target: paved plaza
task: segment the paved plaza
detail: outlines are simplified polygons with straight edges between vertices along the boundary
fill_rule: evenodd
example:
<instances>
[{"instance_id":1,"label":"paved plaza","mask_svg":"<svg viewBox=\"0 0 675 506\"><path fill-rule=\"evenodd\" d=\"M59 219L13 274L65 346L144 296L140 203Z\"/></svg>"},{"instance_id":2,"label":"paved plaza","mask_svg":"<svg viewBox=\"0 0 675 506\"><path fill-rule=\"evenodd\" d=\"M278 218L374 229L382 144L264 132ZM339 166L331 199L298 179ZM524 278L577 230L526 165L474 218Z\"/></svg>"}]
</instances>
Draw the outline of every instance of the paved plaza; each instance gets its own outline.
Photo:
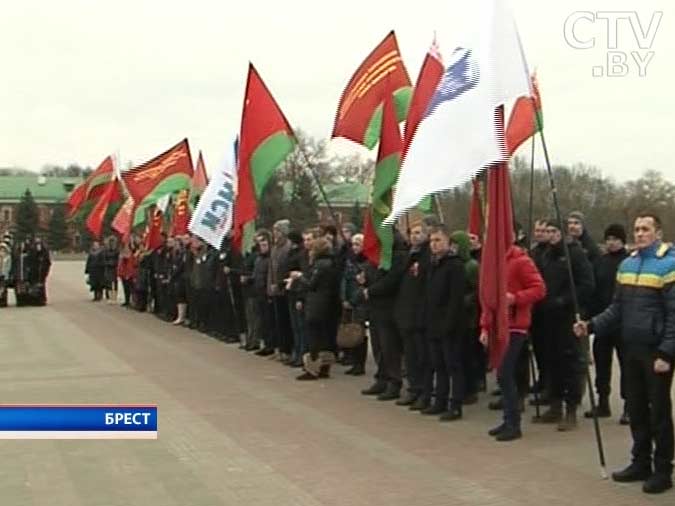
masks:
<instances>
[{"instance_id":1,"label":"paved plaza","mask_svg":"<svg viewBox=\"0 0 675 506\"><path fill-rule=\"evenodd\" d=\"M553 427L525 424L523 440L499 445L485 434L498 420L487 408L488 396L483 396L479 405L466 407L464 420L447 424L358 394L371 380L369 376L357 378L344 375L339 365L329 381L296 382L297 371L252 355L188 329L173 327L149 315L89 301L81 262L55 262L49 282L49 305L44 308L9 308L0 310L0 403L157 403L159 438L155 441L0 441L0 506L201 506L232 505L263 506L560 506L601 506L672 505L675 501L673 492L655 498L643 495L640 485L620 485L600 479L592 423L583 419L577 432L560 434ZM617 416L601 422L610 472L628 462L629 430L617 424ZM528 408L528 421L535 409Z\"/></svg>"}]
</instances>

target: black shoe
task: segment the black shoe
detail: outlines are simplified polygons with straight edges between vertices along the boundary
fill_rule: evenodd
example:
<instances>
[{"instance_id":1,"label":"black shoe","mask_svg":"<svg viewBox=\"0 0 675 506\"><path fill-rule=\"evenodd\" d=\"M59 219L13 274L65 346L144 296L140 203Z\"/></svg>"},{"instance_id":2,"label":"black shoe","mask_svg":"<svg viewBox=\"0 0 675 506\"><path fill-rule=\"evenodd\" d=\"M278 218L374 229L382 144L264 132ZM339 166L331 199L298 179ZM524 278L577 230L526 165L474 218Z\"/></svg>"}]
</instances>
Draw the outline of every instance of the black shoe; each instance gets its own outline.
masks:
<instances>
[{"instance_id":1,"label":"black shoe","mask_svg":"<svg viewBox=\"0 0 675 506\"><path fill-rule=\"evenodd\" d=\"M416 398L418 399L409 407L409 410L414 411L420 411L424 410L429 407L430 402L428 398L420 397Z\"/></svg>"},{"instance_id":2,"label":"black shoe","mask_svg":"<svg viewBox=\"0 0 675 506\"><path fill-rule=\"evenodd\" d=\"M353 365L353 366L345 371L345 374L350 375L357 376L361 376L365 374L365 369L363 366L359 365Z\"/></svg>"},{"instance_id":3,"label":"black shoe","mask_svg":"<svg viewBox=\"0 0 675 506\"><path fill-rule=\"evenodd\" d=\"M377 396L378 401L387 401L399 399L400 395L400 387L389 385L384 392Z\"/></svg>"},{"instance_id":4,"label":"black shoe","mask_svg":"<svg viewBox=\"0 0 675 506\"><path fill-rule=\"evenodd\" d=\"M491 429L488 432L489 435L494 437L500 434L500 433L506 429L506 425L507 424L503 423L498 426Z\"/></svg>"},{"instance_id":5,"label":"black shoe","mask_svg":"<svg viewBox=\"0 0 675 506\"><path fill-rule=\"evenodd\" d=\"M474 393L475 394L470 394L465 397L463 401L463 405L473 405L477 403L478 401L478 395Z\"/></svg>"},{"instance_id":6,"label":"black shoe","mask_svg":"<svg viewBox=\"0 0 675 506\"><path fill-rule=\"evenodd\" d=\"M296 377L296 380L303 381L308 381L317 380L320 378L317 376L315 376L308 372L305 372L299 376Z\"/></svg>"},{"instance_id":7,"label":"black shoe","mask_svg":"<svg viewBox=\"0 0 675 506\"><path fill-rule=\"evenodd\" d=\"M627 483L647 480L652 474L651 466L641 465L632 462L629 466L620 471L612 473L612 477L613 481L621 483Z\"/></svg>"},{"instance_id":8,"label":"black shoe","mask_svg":"<svg viewBox=\"0 0 675 506\"><path fill-rule=\"evenodd\" d=\"M643 492L649 494L659 494L665 492L673 487L672 478L670 475L662 473L655 473L647 479L643 485Z\"/></svg>"},{"instance_id":9,"label":"black shoe","mask_svg":"<svg viewBox=\"0 0 675 506\"><path fill-rule=\"evenodd\" d=\"M257 351L259 350L259 346L257 345L247 344L244 348L245 351L249 352L253 351Z\"/></svg>"},{"instance_id":10,"label":"black shoe","mask_svg":"<svg viewBox=\"0 0 675 506\"><path fill-rule=\"evenodd\" d=\"M385 392L385 391L387 387L385 383L377 382L367 389L361 391L362 396L363 395L379 395Z\"/></svg>"},{"instance_id":11,"label":"black shoe","mask_svg":"<svg viewBox=\"0 0 675 506\"><path fill-rule=\"evenodd\" d=\"M497 396L501 396L501 391L498 387L491 392L491 395L497 397Z\"/></svg>"},{"instance_id":12,"label":"black shoe","mask_svg":"<svg viewBox=\"0 0 675 506\"><path fill-rule=\"evenodd\" d=\"M264 348L255 353L255 355L265 357L269 356L274 354L274 349Z\"/></svg>"},{"instance_id":13,"label":"black shoe","mask_svg":"<svg viewBox=\"0 0 675 506\"><path fill-rule=\"evenodd\" d=\"M301 359L297 359L290 364L289 363L290 367L295 368L299 368L303 367L303 363Z\"/></svg>"},{"instance_id":14,"label":"black shoe","mask_svg":"<svg viewBox=\"0 0 675 506\"><path fill-rule=\"evenodd\" d=\"M418 395L410 393L407 393L404 397L398 400L394 403L398 406L410 406L414 404L418 397Z\"/></svg>"},{"instance_id":15,"label":"black shoe","mask_svg":"<svg viewBox=\"0 0 675 506\"><path fill-rule=\"evenodd\" d=\"M507 442L515 440L522 438L522 433L520 428L510 427L505 427L500 433L496 435L495 440L499 442Z\"/></svg>"},{"instance_id":16,"label":"black shoe","mask_svg":"<svg viewBox=\"0 0 675 506\"><path fill-rule=\"evenodd\" d=\"M584 415L585 418L594 418L594 414L599 418L606 418L611 417L611 412L608 397L604 396L599 398L595 410L591 409L585 412Z\"/></svg>"},{"instance_id":17,"label":"black shoe","mask_svg":"<svg viewBox=\"0 0 675 506\"><path fill-rule=\"evenodd\" d=\"M489 402L488 407L488 409L498 411L503 410L503 403L501 398L494 401Z\"/></svg>"},{"instance_id":18,"label":"black shoe","mask_svg":"<svg viewBox=\"0 0 675 506\"><path fill-rule=\"evenodd\" d=\"M439 415L445 412L446 409L444 405L440 404L433 404L424 409L420 410L421 414L426 415Z\"/></svg>"},{"instance_id":19,"label":"black shoe","mask_svg":"<svg viewBox=\"0 0 675 506\"><path fill-rule=\"evenodd\" d=\"M462 419L462 406L455 406L446 411L440 415L439 420L443 422L448 421L454 421Z\"/></svg>"}]
</instances>

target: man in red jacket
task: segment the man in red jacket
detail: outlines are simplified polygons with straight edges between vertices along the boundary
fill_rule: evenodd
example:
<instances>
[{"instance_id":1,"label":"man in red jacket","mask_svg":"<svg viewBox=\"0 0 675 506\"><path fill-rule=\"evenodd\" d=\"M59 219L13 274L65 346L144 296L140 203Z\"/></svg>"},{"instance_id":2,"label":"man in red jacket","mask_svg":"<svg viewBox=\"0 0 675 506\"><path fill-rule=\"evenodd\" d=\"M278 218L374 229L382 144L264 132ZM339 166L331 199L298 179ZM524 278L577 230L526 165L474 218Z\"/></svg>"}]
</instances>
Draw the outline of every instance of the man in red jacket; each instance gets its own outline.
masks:
<instances>
[{"instance_id":1,"label":"man in red jacket","mask_svg":"<svg viewBox=\"0 0 675 506\"><path fill-rule=\"evenodd\" d=\"M546 289L544 282L534 263L524 250L513 244L506 254L507 284L507 299L509 307L509 343L497 371L497 378L502 392L503 406L503 423L488 432L491 436L495 436L497 441L511 441L522 437L520 425L521 420L516 379L517 366L527 340L528 333L531 323L532 306L545 297ZM487 347L489 333L493 330L493 324L484 312L481 318L481 331L480 342Z\"/></svg>"}]
</instances>

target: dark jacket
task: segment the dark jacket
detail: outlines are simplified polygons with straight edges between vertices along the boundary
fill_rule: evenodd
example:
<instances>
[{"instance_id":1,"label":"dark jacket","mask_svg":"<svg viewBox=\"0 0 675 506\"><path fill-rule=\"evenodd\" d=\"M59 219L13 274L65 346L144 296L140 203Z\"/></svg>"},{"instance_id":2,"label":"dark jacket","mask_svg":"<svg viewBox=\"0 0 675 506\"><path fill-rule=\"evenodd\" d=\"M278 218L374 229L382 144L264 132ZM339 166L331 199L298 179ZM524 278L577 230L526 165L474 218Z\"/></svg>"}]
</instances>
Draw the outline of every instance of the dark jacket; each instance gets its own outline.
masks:
<instances>
[{"instance_id":1,"label":"dark jacket","mask_svg":"<svg viewBox=\"0 0 675 506\"><path fill-rule=\"evenodd\" d=\"M617 283L612 304L603 312L591 320L590 330L600 336L619 330L626 348L634 347L652 350L659 356L671 362L675 361L675 255L669 245L658 242L649 248L637 251L621 263L617 275Z\"/></svg>"},{"instance_id":2,"label":"dark jacket","mask_svg":"<svg viewBox=\"0 0 675 506\"><path fill-rule=\"evenodd\" d=\"M603 312L612 303L616 282L616 277L619 266L629 255L623 247L621 250L615 253L608 252L597 260L594 266L596 289L590 305L590 315L595 316Z\"/></svg>"},{"instance_id":3,"label":"dark jacket","mask_svg":"<svg viewBox=\"0 0 675 506\"><path fill-rule=\"evenodd\" d=\"M592 265L601 257L601 253L597 245L585 229L579 238L578 241L581 246L581 248Z\"/></svg>"},{"instance_id":4,"label":"dark jacket","mask_svg":"<svg viewBox=\"0 0 675 506\"><path fill-rule=\"evenodd\" d=\"M407 334L423 329L425 284L427 271L431 260L428 242L420 246L411 248L406 261L406 267L402 277L394 308L394 315L397 326L401 333Z\"/></svg>"},{"instance_id":5,"label":"dark jacket","mask_svg":"<svg viewBox=\"0 0 675 506\"><path fill-rule=\"evenodd\" d=\"M425 292L425 324L427 337L434 340L449 339L458 339L464 335L466 324L466 316L464 312L464 297L466 281L466 275L463 261L457 256L449 254L432 260L427 274Z\"/></svg>"},{"instance_id":6,"label":"dark jacket","mask_svg":"<svg viewBox=\"0 0 675 506\"><path fill-rule=\"evenodd\" d=\"M104 286L104 271L105 267L104 256L104 252L100 250L96 252L92 252L88 254L85 266L85 273L89 277L88 282L92 291L97 290L102 290Z\"/></svg>"},{"instance_id":7,"label":"dark jacket","mask_svg":"<svg viewBox=\"0 0 675 506\"><path fill-rule=\"evenodd\" d=\"M107 284L111 284L116 280L117 276L117 268L119 261L119 249L111 249L106 247L103 252L105 272L105 280Z\"/></svg>"},{"instance_id":8,"label":"dark jacket","mask_svg":"<svg viewBox=\"0 0 675 506\"><path fill-rule=\"evenodd\" d=\"M556 325L560 318L574 315L573 297L562 240L559 244L550 246L543 258L541 267L541 273L546 285L546 297L536 308L538 315L548 320L551 325ZM595 287L593 271L591 264L577 241L572 241L568 243L575 285L579 304L583 313L585 308L589 306Z\"/></svg>"},{"instance_id":9,"label":"dark jacket","mask_svg":"<svg viewBox=\"0 0 675 506\"><path fill-rule=\"evenodd\" d=\"M368 268L368 259L362 254L357 256L353 255L346 261L342 275L340 291L340 297L342 301L347 302L353 307L353 319L360 322L365 322L368 318L367 302L360 296L361 288L356 279L357 275L361 272L365 272Z\"/></svg>"},{"instance_id":10,"label":"dark jacket","mask_svg":"<svg viewBox=\"0 0 675 506\"><path fill-rule=\"evenodd\" d=\"M303 277L299 279L306 285L307 289L305 303L305 317L307 322L325 322L330 320L335 314L335 307L339 302L339 273L335 258L331 254L316 257L312 265L310 278Z\"/></svg>"},{"instance_id":11,"label":"dark jacket","mask_svg":"<svg viewBox=\"0 0 675 506\"><path fill-rule=\"evenodd\" d=\"M263 299L268 297L267 288L268 271L270 263L270 259L269 252L265 254L257 254L253 274L253 283L255 296Z\"/></svg>"}]
</instances>

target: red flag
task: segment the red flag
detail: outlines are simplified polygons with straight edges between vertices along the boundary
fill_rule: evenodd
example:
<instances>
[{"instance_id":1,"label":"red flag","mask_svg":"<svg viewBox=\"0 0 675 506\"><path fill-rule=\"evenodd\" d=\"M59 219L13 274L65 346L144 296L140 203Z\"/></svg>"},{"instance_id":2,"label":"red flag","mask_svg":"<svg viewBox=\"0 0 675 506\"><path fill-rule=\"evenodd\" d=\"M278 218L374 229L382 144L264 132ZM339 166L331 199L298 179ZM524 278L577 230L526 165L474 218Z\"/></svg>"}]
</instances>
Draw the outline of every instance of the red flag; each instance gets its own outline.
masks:
<instances>
[{"instance_id":1,"label":"red flag","mask_svg":"<svg viewBox=\"0 0 675 506\"><path fill-rule=\"evenodd\" d=\"M111 228L119 234L125 244L131 235L132 221L132 215L134 207L134 203L132 198L128 197L115 216L111 224Z\"/></svg>"},{"instance_id":2,"label":"red flag","mask_svg":"<svg viewBox=\"0 0 675 506\"><path fill-rule=\"evenodd\" d=\"M187 139L185 139L162 154L139 166L124 172L121 175L127 189L135 204L136 208L141 208L155 202L164 196L189 187L193 172L191 157Z\"/></svg>"},{"instance_id":3,"label":"red flag","mask_svg":"<svg viewBox=\"0 0 675 506\"><path fill-rule=\"evenodd\" d=\"M392 30L370 54L353 75L343 93L339 103L333 130L332 137L344 137L371 149L377 144L381 128L382 102L386 93L393 93L398 121L403 121L406 117L410 103L411 83L400 53L395 34Z\"/></svg>"},{"instance_id":4,"label":"red flag","mask_svg":"<svg viewBox=\"0 0 675 506\"><path fill-rule=\"evenodd\" d=\"M191 198L195 198L202 194L208 183L208 177L206 171L202 153L200 150L199 152L197 163L192 178L190 192Z\"/></svg>"},{"instance_id":5,"label":"red flag","mask_svg":"<svg viewBox=\"0 0 675 506\"><path fill-rule=\"evenodd\" d=\"M69 208L69 217L75 215L82 205L89 201L97 199L106 192L108 183L113 179L114 169L113 159L109 155L101 163L94 172L91 173L70 195L67 203Z\"/></svg>"},{"instance_id":6,"label":"red flag","mask_svg":"<svg viewBox=\"0 0 675 506\"><path fill-rule=\"evenodd\" d=\"M442 60L435 38L425 58L418 77L413 93L404 132L404 143L403 155L404 157L412 140L415 132L426 111L437 86L443 76L444 68Z\"/></svg>"},{"instance_id":7,"label":"red flag","mask_svg":"<svg viewBox=\"0 0 675 506\"><path fill-rule=\"evenodd\" d=\"M509 155L513 154L521 144L536 133L543 128L543 117L541 101L539 93L536 75L532 75L531 81L532 97L519 97L511 112L506 132L506 143Z\"/></svg>"},{"instance_id":8,"label":"red flag","mask_svg":"<svg viewBox=\"0 0 675 506\"><path fill-rule=\"evenodd\" d=\"M188 227L190 219L190 211L188 203L188 194L187 190L182 190L179 194L175 205L172 218L171 235L176 236L183 235L188 233Z\"/></svg>"},{"instance_id":9,"label":"red flag","mask_svg":"<svg viewBox=\"0 0 675 506\"><path fill-rule=\"evenodd\" d=\"M469 233L480 237L482 232L483 224L482 207L480 193L480 183L478 179L472 179L472 195L470 207L468 229Z\"/></svg>"},{"instance_id":10,"label":"red flag","mask_svg":"<svg viewBox=\"0 0 675 506\"><path fill-rule=\"evenodd\" d=\"M296 141L294 134L286 118L254 66L250 63L247 82L242 116L238 159L239 163L236 200L234 208L233 243L239 250L247 250L252 242L251 228L257 216L257 204L267 183L282 162L295 147Z\"/></svg>"},{"instance_id":11,"label":"red flag","mask_svg":"<svg viewBox=\"0 0 675 506\"><path fill-rule=\"evenodd\" d=\"M163 219L161 210L154 208L152 219L147 229L145 241L145 248L150 251L153 251L162 245L162 238L161 236Z\"/></svg>"},{"instance_id":12,"label":"red flag","mask_svg":"<svg viewBox=\"0 0 675 506\"><path fill-rule=\"evenodd\" d=\"M506 253L514 242L513 229L513 219L509 175L507 162L488 168L488 187L487 232L480 263L480 292L481 308L496 331L490 336L489 349L490 364L493 369L498 367L508 344L508 305L506 299L507 286Z\"/></svg>"},{"instance_id":13,"label":"red flag","mask_svg":"<svg viewBox=\"0 0 675 506\"><path fill-rule=\"evenodd\" d=\"M86 223L87 227L94 237L100 238L105 215L110 204L118 201L121 197L121 191L117 179L113 179L110 183L106 185L105 193L101 196L87 218Z\"/></svg>"}]
</instances>

